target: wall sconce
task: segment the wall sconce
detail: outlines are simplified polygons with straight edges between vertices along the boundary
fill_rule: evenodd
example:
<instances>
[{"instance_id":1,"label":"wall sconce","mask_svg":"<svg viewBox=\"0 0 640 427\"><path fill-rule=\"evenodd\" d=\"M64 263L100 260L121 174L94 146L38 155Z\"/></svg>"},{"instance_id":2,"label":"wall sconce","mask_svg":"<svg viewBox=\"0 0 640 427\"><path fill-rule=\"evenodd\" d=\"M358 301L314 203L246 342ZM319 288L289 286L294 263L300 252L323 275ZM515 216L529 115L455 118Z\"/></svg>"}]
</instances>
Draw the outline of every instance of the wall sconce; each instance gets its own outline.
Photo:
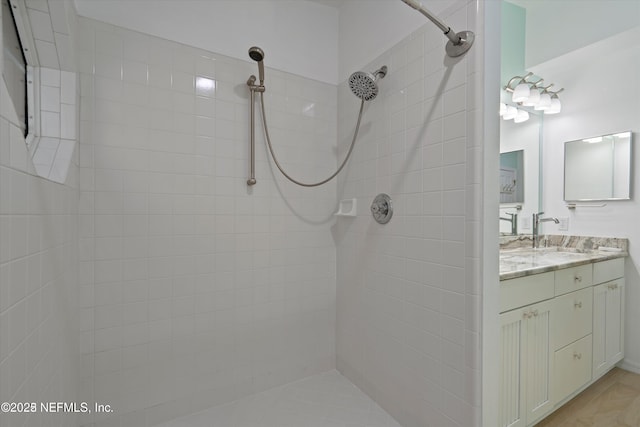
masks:
<instances>
[{"instance_id":1,"label":"wall sconce","mask_svg":"<svg viewBox=\"0 0 640 427\"><path fill-rule=\"evenodd\" d=\"M511 98L512 102L521 106L532 107L537 111L542 111L546 114L556 114L560 112L562 107L558 94L564 90L564 88L554 92L549 89L554 85L542 86L543 79L534 82L527 80L533 76L532 71L523 76L516 76L510 79L503 89L512 94Z\"/></svg>"}]
</instances>

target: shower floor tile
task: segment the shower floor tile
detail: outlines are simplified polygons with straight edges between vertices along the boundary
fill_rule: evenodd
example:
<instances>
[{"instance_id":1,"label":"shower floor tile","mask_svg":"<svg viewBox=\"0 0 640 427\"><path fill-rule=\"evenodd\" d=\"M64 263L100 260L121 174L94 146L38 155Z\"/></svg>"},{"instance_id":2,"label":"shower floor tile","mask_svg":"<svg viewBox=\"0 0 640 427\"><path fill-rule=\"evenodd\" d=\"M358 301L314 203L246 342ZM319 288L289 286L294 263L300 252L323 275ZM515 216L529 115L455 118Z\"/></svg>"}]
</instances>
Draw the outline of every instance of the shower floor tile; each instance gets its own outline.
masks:
<instances>
[{"instance_id":1,"label":"shower floor tile","mask_svg":"<svg viewBox=\"0 0 640 427\"><path fill-rule=\"evenodd\" d=\"M396 421L364 393L338 372L334 370L250 396L228 404L218 406L193 414L175 419L161 424L155 427L402 427Z\"/></svg>"}]
</instances>

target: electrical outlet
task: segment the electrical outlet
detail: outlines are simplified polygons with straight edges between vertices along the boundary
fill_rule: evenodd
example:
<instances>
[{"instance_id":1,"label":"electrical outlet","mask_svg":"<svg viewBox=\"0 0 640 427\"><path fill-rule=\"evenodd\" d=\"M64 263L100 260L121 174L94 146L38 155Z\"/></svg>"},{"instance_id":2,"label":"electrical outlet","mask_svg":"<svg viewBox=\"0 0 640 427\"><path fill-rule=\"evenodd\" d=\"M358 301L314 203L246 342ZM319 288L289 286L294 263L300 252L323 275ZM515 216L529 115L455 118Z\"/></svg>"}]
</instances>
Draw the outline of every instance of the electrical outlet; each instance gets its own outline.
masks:
<instances>
[{"instance_id":1,"label":"electrical outlet","mask_svg":"<svg viewBox=\"0 0 640 427\"><path fill-rule=\"evenodd\" d=\"M530 230L531 228L531 218L527 217L521 219L521 229L524 230Z\"/></svg>"},{"instance_id":2,"label":"electrical outlet","mask_svg":"<svg viewBox=\"0 0 640 427\"><path fill-rule=\"evenodd\" d=\"M568 231L569 227L569 219L568 217L565 217L561 218L557 218L559 219L559 223L558 227L559 231Z\"/></svg>"}]
</instances>

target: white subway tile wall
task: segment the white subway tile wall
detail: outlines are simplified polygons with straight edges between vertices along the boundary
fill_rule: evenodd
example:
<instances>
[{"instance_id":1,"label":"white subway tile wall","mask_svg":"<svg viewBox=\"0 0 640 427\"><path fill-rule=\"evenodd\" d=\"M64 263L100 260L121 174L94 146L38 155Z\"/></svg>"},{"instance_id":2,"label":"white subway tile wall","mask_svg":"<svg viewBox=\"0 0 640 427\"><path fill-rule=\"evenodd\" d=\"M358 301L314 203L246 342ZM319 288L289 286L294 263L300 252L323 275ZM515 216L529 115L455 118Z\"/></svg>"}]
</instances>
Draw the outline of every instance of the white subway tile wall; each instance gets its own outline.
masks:
<instances>
[{"instance_id":1,"label":"white subway tile wall","mask_svg":"<svg viewBox=\"0 0 640 427\"><path fill-rule=\"evenodd\" d=\"M249 160L249 98L246 80L258 71L254 61L240 61L80 17L79 55L81 96L79 253L83 395L86 400L109 404L117 410L112 416L93 414L82 421L88 425L150 426L335 367L335 299L336 269L332 214L336 208L336 184L305 190L285 181L267 160L261 118L256 116L257 186L247 187ZM272 139L280 160L292 175L310 181L321 179L336 169L337 87L267 68L265 100Z\"/></svg>"},{"instance_id":2,"label":"white subway tile wall","mask_svg":"<svg viewBox=\"0 0 640 427\"><path fill-rule=\"evenodd\" d=\"M482 182L478 165L482 162L481 112L478 93L482 80L482 31L478 26L478 8L474 1L449 11L445 20L454 28L474 30L478 38L472 50L461 59L446 58L444 47L446 40L438 29L429 23L367 65L368 72L388 64L389 74L378 82L381 94L368 105L354 157L339 180L338 199L358 198L358 217L339 220L336 227L337 244L337 368L406 427L480 425L480 294L479 253L480 203L475 200ZM357 102L342 83L338 91L340 153L345 152L357 111ZM367 208L378 193L388 193L392 198L395 214L387 225L378 225L373 220Z\"/></svg>"},{"instance_id":3,"label":"white subway tile wall","mask_svg":"<svg viewBox=\"0 0 640 427\"><path fill-rule=\"evenodd\" d=\"M79 425L79 417L74 413L47 414L40 411L39 402L78 402L81 398L79 394L80 372L78 312L78 159L73 150L74 142L63 150L69 161L65 166L65 179L58 183L38 177L21 130L13 120L17 116L9 99L2 99L0 119L0 402L35 402L36 412L0 413L0 427L23 427L40 426L63 427ZM68 110L60 123L60 103L75 105L75 89L69 99L60 93L60 71L42 69L43 85L48 86L42 93L41 106L50 115L43 124L47 133L54 133L62 125L65 129L76 124L75 115ZM38 27L33 29L38 37L49 39L53 36L46 2L27 2L27 11ZM42 53L41 62L51 51L57 64L56 45L49 43L54 49ZM50 154L53 163L55 150ZM3 88L1 97L7 93Z\"/></svg>"},{"instance_id":4,"label":"white subway tile wall","mask_svg":"<svg viewBox=\"0 0 640 427\"><path fill-rule=\"evenodd\" d=\"M35 172L21 131L16 124L0 115L0 402L20 402L79 401L78 386L80 378L78 344L78 250L78 162L72 157L73 146L69 155L71 159L65 184L59 184L39 177ZM42 413L38 405L36 413L3 413L0 419L0 427L45 425L55 427L78 425L78 416L70 413L53 415Z\"/></svg>"}]
</instances>

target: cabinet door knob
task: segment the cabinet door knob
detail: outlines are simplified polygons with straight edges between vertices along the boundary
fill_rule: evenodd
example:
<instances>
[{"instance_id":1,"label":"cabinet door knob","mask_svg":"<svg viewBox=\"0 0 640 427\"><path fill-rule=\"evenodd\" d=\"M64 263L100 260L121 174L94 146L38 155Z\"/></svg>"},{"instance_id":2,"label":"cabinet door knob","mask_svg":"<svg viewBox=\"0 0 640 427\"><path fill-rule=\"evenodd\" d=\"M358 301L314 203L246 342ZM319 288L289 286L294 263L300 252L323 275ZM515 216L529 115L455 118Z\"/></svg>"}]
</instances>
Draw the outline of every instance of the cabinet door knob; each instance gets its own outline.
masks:
<instances>
[{"instance_id":1,"label":"cabinet door knob","mask_svg":"<svg viewBox=\"0 0 640 427\"><path fill-rule=\"evenodd\" d=\"M578 275L577 275L575 276L574 277L574 281L579 283L582 282L582 276Z\"/></svg>"},{"instance_id":2,"label":"cabinet door knob","mask_svg":"<svg viewBox=\"0 0 640 427\"><path fill-rule=\"evenodd\" d=\"M523 313L523 318L526 319L530 318L531 316L531 311L529 310L525 310Z\"/></svg>"},{"instance_id":3,"label":"cabinet door knob","mask_svg":"<svg viewBox=\"0 0 640 427\"><path fill-rule=\"evenodd\" d=\"M534 310L532 314L533 314L534 317L537 317L538 315L539 314L537 309L535 310Z\"/></svg>"},{"instance_id":4,"label":"cabinet door knob","mask_svg":"<svg viewBox=\"0 0 640 427\"><path fill-rule=\"evenodd\" d=\"M575 358L573 359L580 360L582 356L582 354L580 353L574 352L573 357Z\"/></svg>"},{"instance_id":5,"label":"cabinet door knob","mask_svg":"<svg viewBox=\"0 0 640 427\"><path fill-rule=\"evenodd\" d=\"M575 302L574 303L574 308L582 308L582 303L580 300L579 302L577 301Z\"/></svg>"}]
</instances>

